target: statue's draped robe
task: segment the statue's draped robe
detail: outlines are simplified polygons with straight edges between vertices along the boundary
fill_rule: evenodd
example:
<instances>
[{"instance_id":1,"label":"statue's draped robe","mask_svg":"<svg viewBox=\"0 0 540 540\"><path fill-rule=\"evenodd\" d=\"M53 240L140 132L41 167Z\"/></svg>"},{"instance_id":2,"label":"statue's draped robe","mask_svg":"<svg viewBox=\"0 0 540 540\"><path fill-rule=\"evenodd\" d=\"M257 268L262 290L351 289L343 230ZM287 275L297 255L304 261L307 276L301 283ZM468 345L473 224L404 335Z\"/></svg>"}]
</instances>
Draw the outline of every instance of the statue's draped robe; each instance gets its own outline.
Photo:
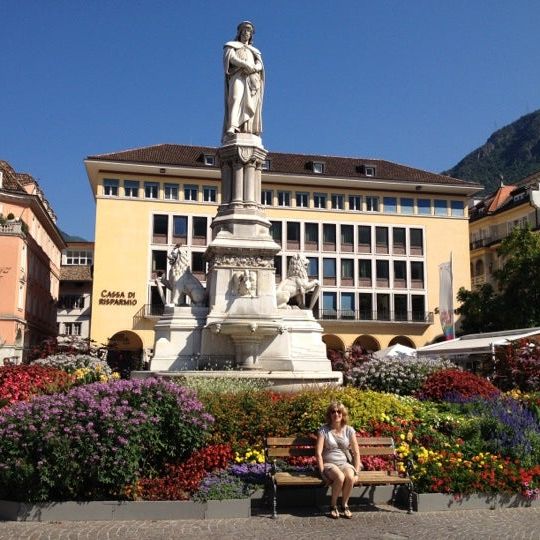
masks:
<instances>
[{"instance_id":1,"label":"statue's draped robe","mask_svg":"<svg viewBox=\"0 0 540 540\"><path fill-rule=\"evenodd\" d=\"M225 43L224 50L225 92L225 114L223 130L223 134L232 129L236 132L250 133L258 135L262 132L262 106L264 90L264 71L261 53L253 46L236 41ZM260 67L261 71L248 75L242 70L242 65L256 66Z\"/></svg>"}]
</instances>

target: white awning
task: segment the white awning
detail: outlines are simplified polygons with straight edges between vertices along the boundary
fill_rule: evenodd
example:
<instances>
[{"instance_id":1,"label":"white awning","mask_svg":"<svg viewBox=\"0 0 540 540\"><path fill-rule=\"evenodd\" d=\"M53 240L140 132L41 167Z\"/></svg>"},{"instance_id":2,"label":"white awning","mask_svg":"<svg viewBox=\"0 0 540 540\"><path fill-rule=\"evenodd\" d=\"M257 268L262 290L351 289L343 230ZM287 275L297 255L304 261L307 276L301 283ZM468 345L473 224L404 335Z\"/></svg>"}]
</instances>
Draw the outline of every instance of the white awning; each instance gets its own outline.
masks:
<instances>
[{"instance_id":1,"label":"white awning","mask_svg":"<svg viewBox=\"0 0 540 540\"><path fill-rule=\"evenodd\" d=\"M387 357L407 356L411 357L416 356L416 350L412 348L405 346L401 344L396 344L389 347L373 353L374 357L379 359Z\"/></svg>"},{"instance_id":2,"label":"white awning","mask_svg":"<svg viewBox=\"0 0 540 540\"><path fill-rule=\"evenodd\" d=\"M434 344L419 348L416 351L418 356L440 356L461 355L482 354L491 353L493 347L506 345L514 341L524 338L536 336L540 336L540 327L532 328L481 334L470 334L455 339Z\"/></svg>"}]
</instances>

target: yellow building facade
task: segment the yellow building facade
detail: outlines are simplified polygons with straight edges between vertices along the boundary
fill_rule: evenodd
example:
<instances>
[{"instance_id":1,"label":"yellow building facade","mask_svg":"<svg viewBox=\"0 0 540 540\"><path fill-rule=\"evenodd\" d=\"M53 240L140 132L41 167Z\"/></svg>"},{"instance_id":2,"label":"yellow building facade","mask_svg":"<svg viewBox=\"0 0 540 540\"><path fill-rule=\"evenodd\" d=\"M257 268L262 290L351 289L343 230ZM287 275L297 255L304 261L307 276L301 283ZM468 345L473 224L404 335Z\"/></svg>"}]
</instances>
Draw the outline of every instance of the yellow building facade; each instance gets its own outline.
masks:
<instances>
[{"instance_id":1,"label":"yellow building facade","mask_svg":"<svg viewBox=\"0 0 540 540\"><path fill-rule=\"evenodd\" d=\"M262 170L261 204L272 225L271 234L283 250L275 257L276 281L286 276L288 257L301 250L309 260L309 277L321 281L321 296L313 311L324 329L324 339L329 348L342 349L357 344L374 351L398 342L415 348L437 340L443 333L437 316L440 264L453 258L454 293L460 286L471 288L467 201L481 186L381 160L275 153L270 152ZM204 283L206 266L203 254L212 237L210 225L220 202L221 177L216 148L178 145L162 145L90 157L85 162L96 203L96 219L91 334L92 339L117 349L121 354L136 356L141 350L150 356L154 341L153 328L162 308L155 280L168 272L167 252L177 243L189 246L192 257L192 270Z\"/></svg>"},{"instance_id":2,"label":"yellow building facade","mask_svg":"<svg viewBox=\"0 0 540 540\"><path fill-rule=\"evenodd\" d=\"M483 284L488 283L495 287L496 283L493 273L500 268L502 262L497 254L497 250L502 240L510 234L514 228L528 226L531 230L536 231L540 228L540 210L531 197L531 192L538 191L540 179L540 173L535 173L512 185L501 185L495 192L476 202L470 209L470 221L471 279L473 288L480 288Z\"/></svg>"}]
</instances>

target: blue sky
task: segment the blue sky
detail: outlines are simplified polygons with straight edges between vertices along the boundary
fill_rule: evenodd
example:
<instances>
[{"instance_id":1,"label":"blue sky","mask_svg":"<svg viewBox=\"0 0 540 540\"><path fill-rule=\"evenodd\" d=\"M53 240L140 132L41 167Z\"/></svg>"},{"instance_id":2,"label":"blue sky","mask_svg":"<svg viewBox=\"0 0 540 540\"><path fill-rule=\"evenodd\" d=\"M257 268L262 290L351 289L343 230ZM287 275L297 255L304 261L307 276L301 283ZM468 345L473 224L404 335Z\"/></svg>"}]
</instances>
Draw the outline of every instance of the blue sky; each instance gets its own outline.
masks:
<instances>
[{"instance_id":1,"label":"blue sky","mask_svg":"<svg viewBox=\"0 0 540 540\"><path fill-rule=\"evenodd\" d=\"M263 143L271 151L380 158L437 172L451 167L499 128L540 107L540 82L538 34L540 3L536 0L355 0L223 1L205 0L0 0L0 159L5 159L19 172L26 172L37 178L59 217L58 224L67 233L94 238L94 204L83 164L86 156L161 143L219 146L223 109L222 44L234 37L237 23L248 18L256 24L255 45L262 51L266 70Z\"/></svg>"}]
</instances>

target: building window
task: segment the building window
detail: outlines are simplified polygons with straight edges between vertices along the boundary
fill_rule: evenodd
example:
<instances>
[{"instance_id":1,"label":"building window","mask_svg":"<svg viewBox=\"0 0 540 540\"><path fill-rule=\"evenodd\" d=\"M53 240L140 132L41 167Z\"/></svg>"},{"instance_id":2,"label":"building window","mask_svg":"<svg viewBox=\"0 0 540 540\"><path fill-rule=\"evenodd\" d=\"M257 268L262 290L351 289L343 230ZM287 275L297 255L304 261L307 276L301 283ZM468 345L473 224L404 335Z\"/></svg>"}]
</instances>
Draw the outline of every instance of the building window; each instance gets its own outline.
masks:
<instances>
[{"instance_id":1,"label":"building window","mask_svg":"<svg viewBox=\"0 0 540 540\"><path fill-rule=\"evenodd\" d=\"M307 270L308 274L308 277L314 279L318 279L319 275L318 264L318 258L314 257L308 257L308 266Z\"/></svg>"},{"instance_id":2,"label":"building window","mask_svg":"<svg viewBox=\"0 0 540 540\"><path fill-rule=\"evenodd\" d=\"M341 259L341 286L352 286L354 283L354 259Z\"/></svg>"},{"instance_id":3,"label":"building window","mask_svg":"<svg viewBox=\"0 0 540 540\"><path fill-rule=\"evenodd\" d=\"M167 252L163 250L152 250L152 256L151 267L152 279L156 279L166 275L167 271Z\"/></svg>"},{"instance_id":4,"label":"building window","mask_svg":"<svg viewBox=\"0 0 540 540\"><path fill-rule=\"evenodd\" d=\"M389 287L389 260L376 260L376 286L385 288Z\"/></svg>"},{"instance_id":5,"label":"building window","mask_svg":"<svg viewBox=\"0 0 540 540\"><path fill-rule=\"evenodd\" d=\"M341 294L341 319L355 319L355 294L351 292L345 292Z\"/></svg>"},{"instance_id":6,"label":"building window","mask_svg":"<svg viewBox=\"0 0 540 540\"><path fill-rule=\"evenodd\" d=\"M194 216L193 219L193 236L192 240L194 245L206 245L207 229L207 217L198 217Z\"/></svg>"},{"instance_id":7,"label":"building window","mask_svg":"<svg viewBox=\"0 0 540 540\"><path fill-rule=\"evenodd\" d=\"M138 181L126 180L124 182L124 192L126 197L138 198L139 183Z\"/></svg>"},{"instance_id":8,"label":"building window","mask_svg":"<svg viewBox=\"0 0 540 540\"><path fill-rule=\"evenodd\" d=\"M91 265L93 260L93 254L91 251L81 250L66 250L64 258L64 265Z\"/></svg>"},{"instance_id":9,"label":"building window","mask_svg":"<svg viewBox=\"0 0 540 540\"><path fill-rule=\"evenodd\" d=\"M104 187L104 195L107 196L118 196L119 186L119 181L115 179L104 179L103 185Z\"/></svg>"},{"instance_id":10,"label":"building window","mask_svg":"<svg viewBox=\"0 0 540 540\"><path fill-rule=\"evenodd\" d=\"M319 233L319 227L317 223L305 223L304 228L304 243L305 249L314 250L318 250L319 238L318 231Z\"/></svg>"},{"instance_id":11,"label":"building window","mask_svg":"<svg viewBox=\"0 0 540 540\"><path fill-rule=\"evenodd\" d=\"M325 164L322 162L313 162L312 165L312 169L315 174L323 174L325 170Z\"/></svg>"},{"instance_id":12,"label":"building window","mask_svg":"<svg viewBox=\"0 0 540 540\"><path fill-rule=\"evenodd\" d=\"M368 293L359 293L359 315L361 320L373 320L373 302L372 295Z\"/></svg>"},{"instance_id":13,"label":"building window","mask_svg":"<svg viewBox=\"0 0 540 540\"><path fill-rule=\"evenodd\" d=\"M418 295L412 295L411 297L412 319L415 321L426 321L425 302L425 297Z\"/></svg>"},{"instance_id":14,"label":"building window","mask_svg":"<svg viewBox=\"0 0 540 540\"><path fill-rule=\"evenodd\" d=\"M373 196L366 196L366 210L369 212L379 212L379 197Z\"/></svg>"},{"instance_id":15,"label":"building window","mask_svg":"<svg viewBox=\"0 0 540 540\"><path fill-rule=\"evenodd\" d=\"M390 320L390 294L377 294L377 320Z\"/></svg>"},{"instance_id":16,"label":"building window","mask_svg":"<svg viewBox=\"0 0 540 540\"><path fill-rule=\"evenodd\" d=\"M423 215L431 215L431 200L429 199L419 199L417 200L418 210L418 214Z\"/></svg>"},{"instance_id":17,"label":"building window","mask_svg":"<svg viewBox=\"0 0 540 540\"><path fill-rule=\"evenodd\" d=\"M394 320L399 321L405 321L408 319L407 314L407 295L396 294L394 297Z\"/></svg>"},{"instance_id":18,"label":"building window","mask_svg":"<svg viewBox=\"0 0 540 540\"><path fill-rule=\"evenodd\" d=\"M410 263L411 283L411 288L424 288L424 273L423 262L414 261Z\"/></svg>"},{"instance_id":19,"label":"building window","mask_svg":"<svg viewBox=\"0 0 540 540\"><path fill-rule=\"evenodd\" d=\"M277 196L278 194L278 206L287 207L291 206L290 205L290 196L291 196L290 192L286 191L278 191Z\"/></svg>"},{"instance_id":20,"label":"building window","mask_svg":"<svg viewBox=\"0 0 540 540\"><path fill-rule=\"evenodd\" d=\"M159 185L158 183L150 182L144 182L144 188L145 198L150 199L158 199Z\"/></svg>"},{"instance_id":21,"label":"building window","mask_svg":"<svg viewBox=\"0 0 540 540\"><path fill-rule=\"evenodd\" d=\"M264 169L265 171L270 170L271 166L271 160L267 159L263 160L261 167L263 171Z\"/></svg>"},{"instance_id":22,"label":"building window","mask_svg":"<svg viewBox=\"0 0 540 540\"><path fill-rule=\"evenodd\" d=\"M394 285L393 283L394 288L407 288L407 278L406 261L402 260L393 260L394 278Z\"/></svg>"},{"instance_id":23,"label":"building window","mask_svg":"<svg viewBox=\"0 0 540 540\"><path fill-rule=\"evenodd\" d=\"M344 195L340 194L332 194L331 197L331 203L332 209L341 210L345 209L344 208Z\"/></svg>"},{"instance_id":24,"label":"building window","mask_svg":"<svg viewBox=\"0 0 540 540\"><path fill-rule=\"evenodd\" d=\"M177 184L166 183L164 186L164 198L167 200L178 200L179 198L179 185Z\"/></svg>"},{"instance_id":25,"label":"building window","mask_svg":"<svg viewBox=\"0 0 540 540\"><path fill-rule=\"evenodd\" d=\"M85 305L85 297L81 295L60 295L58 302L58 308L61 309L71 310L72 309L84 309Z\"/></svg>"},{"instance_id":26,"label":"building window","mask_svg":"<svg viewBox=\"0 0 540 540\"><path fill-rule=\"evenodd\" d=\"M371 259L359 259L358 264L359 286L362 287L372 287L372 263Z\"/></svg>"},{"instance_id":27,"label":"building window","mask_svg":"<svg viewBox=\"0 0 540 540\"><path fill-rule=\"evenodd\" d=\"M371 177L375 176L375 167L369 166L365 166L364 168L364 172L365 176Z\"/></svg>"},{"instance_id":28,"label":"building window","mask_svg":"<svg viewBox=\"0 0 540 540\"><path fill-rule=\"evenodd\" d=\"M309 205L309 194L305 192L296 192L296 206L299 207L307 208Z\"/></svg>"},{"instance_id":29,"label":"building window","mask_svg":"<svg viewBox=\"0 0 540 540\"><path fill-rule=\"evenodd\" d=\"M64 334L69 336L71 335L80 336L81 334L82 325L79 321L79 323L75 322L76 323L64 323Z\"/></svg>"},{"instance_id":30,"label":"building window","mask_svg":"<svg viewBox=\"0 0 540 540\"><path fill-rule=\"evenodd\" d=\"M387 254L389 253L389 236L387 227L376 227L375 236L376 234L376 253Z\"/></svg>"},{"instance_id":31,"label":"building window","mask_svg":"<svg viewBox=\"0 0 540 540\"><path fill-rule=\"evenodd\" d=\"M393 239L393 246L392 250L394 255L402 255L406 254L406 228L395 227L392 229Z\"/></svg>"},{"instance_id":32,"label":"building window","mask_svg":"<svg viewBox=\"0 0 540 540\"><path fill-rule=\"evenodd\" d=\"M422 229L411 228L409 231L409 235L410 255L423 255L423 233Z\"/></svg>"},{"instance_id":33,"label":"building window","mask_svg":"<svg viewBox=\"0 0 540 540\"><path fill-rule=\"evenodd\" d=\"M184 188L184 200L187 201L197 201L198 197L198 187L195 185L185 185Z\"/></svg>"},{"instance_id":34,"label":"building window","mask_svg":"<svg viewBox=\"0 0 540 540\"><path fill-rule=\"evenodd\" d=\"M336 258L323 258L323 283L326 285L336 285Z\"/></svg>"},{"instance_id":35,"label":"building window","mask_svg":"<svg viewBox=\"0 0 540 540\"><path fill-rule=\"evenodd\" d=\"M414 200L411 198L401 198L400 201L401 213L404 214L413 214L414 212Z\"/></svg>"},{"instance_id":36,"label":"building window","mask_svg":"<svg viewBox=\"0 0 540 540\"><path fill-rule=\"evenodd\" d=\"M371 236L371 226L364 226L360 225L358 228L358 251L361 253L371 253L371 243L372 245Z\"/></svg>"},{"instance_id":37,"label":"building window","mask_svg":"<svg viewBox=\"0 0 540 540\"><path fill-rule=\"evenodd\" d=\"M152 241L153 243L166 244L168 243L168 215L153 215L153 232Z\"/></svg>"},{"instance_id":38,"label":"building window","mask_svg":"<svg viewBox=\"0 0 540 540\"><path fill-rule=\"evenodd\" d=\"M443 200L435 199L434 202L435 215L440 216L447 216L448 214L448 204L446 200Z\"/></svg>"},{"instance_id":39,"label":"building window","mask_svg":"<svg viewBox=\"0 0 540 540\"><path fill-rule=\"evenodd\" d=\"M281 245L282 243L282 222L271 221L270 234L273 240L277 243Z\"/></svg>"},{"instance_id":40,"label":"building window","mask_svg":"<svg viewBox=\"0 0 540 540\"><path fill-rule=\"evenodd\" d=\"M323 292L323 319L335 319L337 316L337 303L336 299L337 299L336 293L332 292Z\"/></svg>"},{"instance_id":41,"label":"building window","mask_svg":"<svg viewBox=\"0 0 540 540\"><path fill-rule=\"evenodd\" d=\"M354 211L361 211L361 196L357 195L350 195L348 199L349 201L349 210Z\"/></svg>"},{"instance_id":42,"label":"building window","mask_svg":"<svg viewBox=\"0 0 540 540\"><path fill-rule=\"evenodd\" d=\"M193 273L197 274L201 274L203 275L198 277L203 277L206 273L206 263L204 259L204 253L200 252L192 252L191 257L191 269Z\"/></svg>"},{"instance_id":43,"label":"building window","mask_svg":"<svg viewBox=\"0 0 540 540\"><path fill-rule=\"evenodd\" d=\"M323 223L323 250L330 251L336 251L336 224L331 224Z\"/></svg>"},{"instance_id":44,"label":"building window","mask_svg":"<svg viewBox=\"0 0 540 540\"><path fill-rule=\"evenodd\" d=\"M216 187L208 186L204 186L203 189L203 201L206 202L216 202L217 200L217 191Z\"/></svg>"},{"instance_id":45,"label":"building window","mask_svg":"<svg viewBox=\"0 0 540 540\"><path fill-rule=\"evenodd\" d=\"M173 238L176 243L180 242L183 243L187 243L187 216L173 216Z\"/></svg>"},{"instance_id":46,"label":"building window","mask_svg":"<svg viewBox=\"0 0 540 540\"><path fill-rule=\"evenodd\" d=\"M277 278L281 279L282 273L282 256L275 256L274 259L274 265L276 278Z\"/></svg>"},{"instance_id":47,"label":"building window","mask_svg":"<svg viewBox=\"0 0 540 540\"><path fill-rule=\"evenodd\" d=\"M394 197L384 197L383 199L384 211L386 213L397 213L397 199Z\"/></svg>"},{"instance_id":48,"label":"building window","mask_svg":"<svg viewBox=\"0 0 540 540\"><path fill-rule=\"evenodd\" d=\"M463 217L464 215L464 203L461 201L451 201L451 215L457 217Z\"/></svg>"},{"instance_id":49,"label":"building window","mask_svg":"<svg viewBox=\"0 0 540 540\"><path fill-rule=\"evenodd\" d=\"M319 193L314 193L313 197L314 199L314 207L317 208L326 209L326 206L327 194Z\"/></svg>"},{"instance_id":50,"label":"building window","mask_svg":"<svg viewBox=\"0 0 540 540\"><path fill-rule=\"evenodd\" d=\"M271 206L273 203L273 191L271 190L262 190L261 193L261 204L267 206Z\"/></svg>"},{"instance_id":51,"label":"building window","mask_svg":"<svg viewBox=\"0 0 540 540\"><path fill-rule=\"evenodd\" d=\"M216 160L215 161L215 156L210 154L205 154L204 157L204 164L208 166L215 166Z\"/></svg>"},{"instance_id":52,"label":"building window","mask_svg":"<svg viewBox=\"0 0 540 540\"><path fill-rule=\"evenodd\" d=\"M286 226L287 236L287 247L289 248L300 249L300 222L287 222L287 228Z\"/></svg>"},{"instance_id":53,"label":"building window","mask_svg":"<svg viewBox=\"0 0 540 540\"><path fill-rule=\"evenodd\" d=\"M352 252L354 249L354 225L341 225L340 229L341 235L341 250L347 252Z\"/></svg>"}]
</instances>

